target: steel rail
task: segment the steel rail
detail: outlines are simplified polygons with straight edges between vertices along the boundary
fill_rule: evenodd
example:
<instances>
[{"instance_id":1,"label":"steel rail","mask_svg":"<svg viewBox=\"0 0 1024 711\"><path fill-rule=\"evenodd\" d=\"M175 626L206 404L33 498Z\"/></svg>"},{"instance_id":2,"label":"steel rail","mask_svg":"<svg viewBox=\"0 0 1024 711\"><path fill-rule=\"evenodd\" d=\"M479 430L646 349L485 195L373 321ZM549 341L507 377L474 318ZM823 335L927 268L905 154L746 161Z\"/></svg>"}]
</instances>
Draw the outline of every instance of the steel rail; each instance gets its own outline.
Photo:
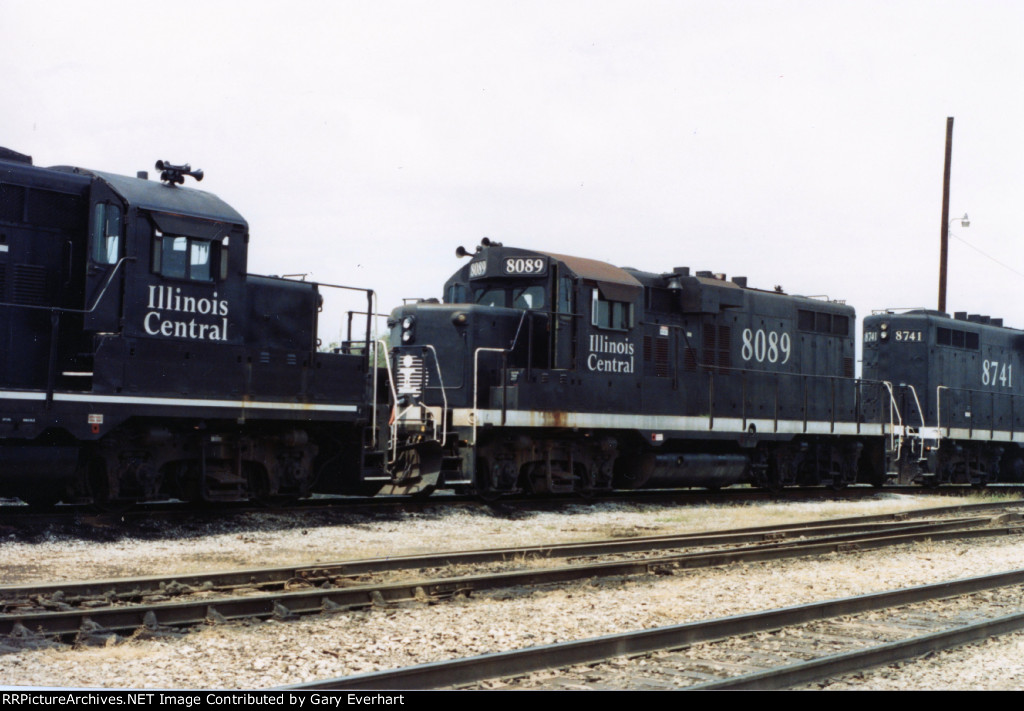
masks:
<instances>
[{"instance_id":1,"label":"steel rail","mask_svg":"<svg viewBox=\"0 0 1024 711\"><path fill-rule=\"evenodd\" d=\"M776 690L814 681L830 676L857 671L880 665L909 659L931 652L949 649L992 637L1017 631L1024 628L1024 613L1016 613L911 638L829 656L800 663L743 675L717 682L709 682L688 687L684 690Z\"/></svg>"},{"instance_id":2,"label":"steel rail","mask_svg":"<svg viewBox=\"0 0 1024 711\"><path fill-rule=\"evenodd\" d=\"M285 689L331 690L344 689L429 689L476 683L487 679L513 676L542 670L603 661L617 657L685 647L697 643L725 639L835 617L1014 585L1024 584L1024 569L995 574L924 585L759 612L527 648L349 676L281 687Z\"/></svg>"},{"instance_id":3,"label":"steel rail","mask_svg":"<svg viewBox=\"0 0 1024 711\"><path fill-rule=\"evenodd\" d=\"M288 580L299 579L309 581L332 577L409 569L498 562L529 558L553 558L638 552L682 546L699 547L748 543L793 537L877 530L887 526L910 525L916 519L935 515L976 512L1024 506L1024 502L1001 502L951 506L875 515L687 534L671 534L610 540L596 540L571 543L396 556L308 565L232 570L198 574L182 574L88 581L0 586L0 601L33 597L51 597L59 592L63 598L112 596L131 598L160 593L164 587L222 588L282 585Z\"/></svg>"},{"instance_id":4,"label":"steel rail","mask_svg":"<svg viewBox=\"0 0 1024 711\"><path fill-rule=\"evenodd\" d=\"M1024 527L948 530L955 522L947 522L940 525L920 527L918 531L872 538L851 534L801 543L589 564L585 565L391 583L377 583L337 588L321 588L239 597L202 598L179 602L100 607L62 611L0 614L0 636L24 634L29 629L44 635L104 634L145 628L156 630L163 626L189 626L211 621L252 618L289 619L302 614L314 614L407 601L446 597L477 591L517 586L562 583L594 578L645 574L739 562L762 561L885 547L923 540L942 540L1023 534ZM974 520L977 526L985 519Z\"/></svg>"},{"instance_id":5,"label":"steel rail","mask_svg":"<svg viewBox=\"0 0 1024 711\"><path fill-rule=\"evenodd\" d=\"M201 520L222 519L225 514L262 513L345 513L365 510L402 512L450 505L485 506L475 495L438 492L426 499L400 495L369 497L333 495L296 500L220 502L217 511L196 507L188 502L177 501L151 502L125 502L102 511L91 504L75 503L47 507L31 506L14 499L0 499L0 515L9 526L71 525L77 534L83 525L122 528L127 521L138 520L152 522L154 518ZM715 492L701 489L658 489L616 490L588 500L570 495L556 495L542 499L525 496L509 496L487 505L501 508L522 505L532 510L557 509L566 505L585 506L606 503L645 503L667 505L687 505L696 501L738 504L744 502L765 501L779 503L825 499L851 501L875 498L880 493L913 496L921 495L958 497L968 493L977 494L978 490L968 485L943 484L934 489L917 486L887 486L882 489L867 485L859 485L835 490L827 487L787 488L780 494L764 489L736 487ZM984 490L989 494L1022 495L1024 485L989 483ZM977 504L981 506L1011 506L1016 502L1007 501L999 504ZM944 507L955 511L959 506Z\"/></svg>"}]
</instances>

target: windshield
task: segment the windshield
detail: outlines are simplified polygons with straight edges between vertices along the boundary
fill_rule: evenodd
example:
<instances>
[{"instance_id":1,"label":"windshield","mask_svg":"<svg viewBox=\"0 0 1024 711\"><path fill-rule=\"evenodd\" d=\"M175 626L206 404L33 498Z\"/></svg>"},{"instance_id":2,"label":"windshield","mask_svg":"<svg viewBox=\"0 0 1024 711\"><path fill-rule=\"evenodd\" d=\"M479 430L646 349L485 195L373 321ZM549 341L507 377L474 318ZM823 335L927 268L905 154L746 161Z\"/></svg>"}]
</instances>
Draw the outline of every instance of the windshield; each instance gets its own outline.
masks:
<instances>
[{"instance_id":1,"label":"windshield","mask_svg":"<svg viewBox=\"0 0 1024 711\"><path fill-rule=\"evenodd\" d=\"M492 287L479 288L474 291L474 303L479 305L490 306L509 307L523 309L541 309L545 307L545 290L543 286L535 285L526 287L519 287L511 289Z\"/></svg>"}]
</instances>

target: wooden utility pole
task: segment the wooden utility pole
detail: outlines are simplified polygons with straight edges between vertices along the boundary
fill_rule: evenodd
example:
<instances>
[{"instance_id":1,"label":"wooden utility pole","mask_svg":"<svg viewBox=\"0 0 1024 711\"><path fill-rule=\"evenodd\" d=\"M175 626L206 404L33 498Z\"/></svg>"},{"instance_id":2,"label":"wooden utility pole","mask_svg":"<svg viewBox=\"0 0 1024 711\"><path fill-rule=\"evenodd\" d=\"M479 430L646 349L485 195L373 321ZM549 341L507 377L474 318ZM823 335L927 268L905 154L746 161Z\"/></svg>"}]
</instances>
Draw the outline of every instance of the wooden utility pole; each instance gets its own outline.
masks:
<instances>
[{"instance_id":1,"label":"wooden utility pole","mask_svg":"<svg viewBox=\"0 0 1024 711\"><path fill-rule=\"evenodd\" d=\"M954 117L947 117L947 123L945 153L945 163L943 183L942 215L940 253L939 278L938 311L946 312L947 269L948 257L949 197L951 165L952 137Z\"/></svg>"}]
</instances>

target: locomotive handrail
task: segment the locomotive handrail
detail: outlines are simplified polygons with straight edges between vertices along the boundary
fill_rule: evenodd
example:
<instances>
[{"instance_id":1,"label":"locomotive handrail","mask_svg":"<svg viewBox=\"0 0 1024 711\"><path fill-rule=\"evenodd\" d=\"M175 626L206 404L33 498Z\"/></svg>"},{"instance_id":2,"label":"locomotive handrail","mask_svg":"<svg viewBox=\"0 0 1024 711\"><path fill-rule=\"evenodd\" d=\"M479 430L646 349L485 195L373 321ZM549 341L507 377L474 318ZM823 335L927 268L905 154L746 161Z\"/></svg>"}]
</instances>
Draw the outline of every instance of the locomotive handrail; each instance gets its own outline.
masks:
<instances>
[{"instance_id":1,"label":"locomotive handrail","mask_svg":"<svg viewBox=\"0 0 1024 711\"><path fill-rule=\"evenodd\" d=\"M699 360L695 360L696 366L705 371L713 378L716 373L727 371L738 374L744 379L748 375L786 376L800 379L805 383L803 389L806 396L806 381L812 379L829 381L834 389L836 383L845 381L854 386L870 383L880 384L886 382L868 380L854 377L805 373L797 373L775 370L764 370L730 366L723 366L709 365ZM832 393L831 423L834 427L836 421L835 408L835 392ZM806 426L807 419L806 406L804 412L804 420ZM890 391L890 399L895 401ZM713 413L709 413L713 421ZM712 425L709 429L713 429Z\"/></svg>"},{"instance_id":2,"label":"locomotive handrail","mask_svg":"<svg viewBox=\"0 0 1024 711\"><path fill-rule=\"evenodd\" d=\"M96 310L118 271L125 262L136 261L135 257L126 256L120 258L108 275L101 289L94 299L92 306L86 309L75 309L57 306L47 306L0 302L0 307L6 306L45 311L49 313L51 323L49 349L47 361L45 406L48 411L52 407L56 381L57 355L60 315L64 313L75 314L89 314Z\"/></svg>"},{"instance_id":3,"label":"locomotive handrail","mask_svg":"<svg viewBox=\"0 0 1024 711\"><path fill-rule=\"evenodd\" d=\"M941 434L942 427L941 423L942 419L941 414L941 391L944 389L951 389L947 386L939 385L936 388L936 426L937 434Z\"/></svg>"},{"instance_id":4,"label":"locomotive handrail","mask_svg":"<svg viewBox=\"0 0 1024 711\"><path fill-rule=\"evenodd\" d=\"M376 295L373 289L318 282L311 282L318 287L321 286L343 290L358 291L366 293L368 306L365 336L365 343L369 344L372 339L372 320L371 316L375 315L375 299ZM350 331L348 336L352 337ZM294 280L285 280L289 282ZM352 327L350 322L349 327Z\"/></svg>"},{"instance_id":5,"label":"locomotive handrail","mask_svg":"<svg viewBox=\"0 0 1024 711\"><path fill-rule=\"evenodd\" d=\"M372 372L370 376L371 382L371 445L374 450L379 450L379 445L377 429L377 411L378 399L377 395L378 385L378 369L377 365L378 359L378 341L376 338L370 345L370 356L373 360L368 366Z\"/></svg>"},{"instance_id":6,"label":"locomotive handrail","mask_svg":"<svg viewBox=\"0 0 1024 711\"><path fill-rule=\"evenodd\" d=\"M393 408L392 421L388 424L392 435L389 437L392 453L393 455L397 455L397 439L396 435L397 427L397 414L395 408L397 408L398 398L391 366L391 358L387 356L384 360L388 377L388 383L391 394L391 402L394 403ZM387 345L383 339L376 339L375 345L379 343L387 348ZM374 409L374 434L376 431L376 412ZM376 405L376 390L374 390L374 400ZM395 462L393 456L389 463ZM376 438L374 442L376 445Z\"/></svg>"},{"instance_id":7,"label":"locomotive handrail","mask_svg":"<svg viewBox=\"0 0 1024 711\"><path fill-rule=\"evenodd\" d=\"M433 345L429 344L423 347L428 348L433 353L435 366L437 370L442 397L442 414L441 418L442 428L442 437L441 441L442 447L447 445L447 418L448 408L446 391L443 381L443 375L442 370L437 352ZM435 432L435 440L436 438L436 422L434 426Z\"/></svg>"},{"instance_id":8,"label":"locomotive handrail","mask_svg":"<svg viewBox=\"0 0 1024 711\"><path fill-rule=\"evenodd\" d=\"M883 309L872 309L871 315L877 315L894 314L897 312L925 311L929 309L923 306L917 306L915 307L891 307Z\"/></svg>"},{"instance_id":9,"label":"locomotive handrail","mask_svg":"<svg viewBox=\"0 0 1024 711\"><path fill-rule=\"evenodd\" d=\"M913 396L915 403L921 422L921 429L919 429L919 439L923 439L920 435L921 430L926 429L926 423L918 395L914 386L909 384L904 387L908 388ZM923 455L923 446L922 448L922 457Z\"/></svg>"},{"instance_id":10,"label":"locomotive handrail","mask_svg":"<svg viewBox=\"0 0 1024 711\"><path fill-rule=\"evenodd\" d=\"M477 348L474 353L472 416L472 439L471 446L475 446L477 442L477 429L479 417L478 393L479 385L479 357L482 352L492 352L506 354L511 353L515 348L525 320L528 313L535 310L524 309L511 344L507 349L488 347ZM507 397L502 398L502 420L504 425L504 418L507 407ZM503 389L506 381L504 371L502 377Z\"/></svg>"},{"instance_id":11,"label":"locomotive handrail","mask_svg":"<svg viewBox=\"0 0 1024 711\"><path fill-rule=\"evenodd\" d=\"M881 381L887 390L890 396L889 409L890 414L889 421L890 451L895 451L898 460L901 453L903 438L903 427L902 416L895 398L893 384L889 381ZM894 413L899 424L899 429L900 433L898 439L899 445L896 444L897 438L895 425L893 418Z\"/></svg>"},{"instance_id":12,"label":"locomotive handrail","mask_svg":"<svg viewBox=\"0 0 1024 711\"><path fill-rule=\"evenodd\" d=\"M377 340L373 338L372 317L380 315L375 313L375 302L376 294L374 290L366 288L318 282L311 282L316 288L325 287L353 291L360 291L366 293L368 305L366 315L365 348L367 360L367 377L370 381L372 405L371 412L371 436L372 444L376 448L378 444L377 421L377 391L378 387L377 346ZM353 312L349 310L349 316L346 335L348 341L352 343L352 323L351 316ZM295 281L282 277L271 277L287 281Z\"/></svg>"},{"instance_id":13,"label":"locomotive handrail","mask_svg":"<svg viewBox=\"0 0 1024 711\"><path fill-rule=\"evenodd\" d=\"M474 373L473 386L472 439L471 445L475 446L477 442L477 427L479 418L478 391L479 355L483 352L507 353L512 349L490 348L481 347L474 350ZM504 411L508 404L503 400L502 406Z\"/></svg>"},{"instance_id":14,"label":"locomotive handrail","mask_svg":"<svg viewBox=\"0 0 1024 711\"><path fill-rule=\"evenodd\" d=\"M945 426L941 425L941 390L957 391L971 394L988 395L994 399L996 396L1008 397L1012 406L1015 399L1021 395L1008 392L1004 393L987 390L980 390L972 388L959 388L950 386L940 385L936 387L936 429L939 434L945 428L947 438L951 437L952 423ZM992 417L990 417L989 438L994 439L995 428L994 407L994 401ZM1015 430L1011 410L1011 420L1009 426L1011 440ZM973 419L968 427L969 436L973 438L974 426ZM973 398L970 404L973 408Z\"/></svg>"},{"instance_id":15,"label":"locomotive handrail","mask_svg":"<svg viewBox=\"0 0 1024 711\"><path fill-rule=\"evenodd\" d=\"M352 331L352 317L355 315L363 315L369 318L388 318L390 314L384 314L367 311L363 311L347 310L347 322L346 333L348 342L353 342L351 337Z\"/></svg>"}]
</instances>

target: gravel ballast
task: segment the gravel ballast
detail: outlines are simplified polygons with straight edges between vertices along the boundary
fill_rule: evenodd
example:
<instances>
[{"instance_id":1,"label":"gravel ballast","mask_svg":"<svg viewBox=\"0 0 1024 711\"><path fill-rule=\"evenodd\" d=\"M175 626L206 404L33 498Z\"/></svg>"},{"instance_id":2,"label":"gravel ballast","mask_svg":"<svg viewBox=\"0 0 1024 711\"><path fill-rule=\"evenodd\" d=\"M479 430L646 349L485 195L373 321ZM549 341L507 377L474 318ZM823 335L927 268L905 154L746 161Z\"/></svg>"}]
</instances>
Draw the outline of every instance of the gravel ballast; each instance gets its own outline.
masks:
<instances>
[{"instance_id":1,"label":"gravel ballast","mask_svg":"<svg viewBox=\"0 0 1024 711\"><path fill-rule=\"evenodd\" d=\"M1017 537L966 542L930 543L877 551L835 554L815 559L781 561L685 571L675 575L588 582L555 588L497 591L435 605L420 604L298 619L209 626L184 635L155 639L133 639L105 647L43 649L0 655L0 684L70 687L257 689L514 648L672 624L1024 567L1024 539ZM163 525L160 533L112 534L109 541L55 532L24 543L11 533L0 549L5 584L209 571L242 567L301 564L432 551L539 544L620 536L667 534L880 513L949 504L948 498L880 494L872 501L675 507L651 505L603 504L567 507L557 512L500 514L488 509L439 507L421 513L351 515L342 520L312 523L308 515L250 514L207 525ZM829 684L828 688L887 689L1024 689L1024 635L1014 635L907 664L870 672L854 680Z\"/></svg>"}]
</instances>

